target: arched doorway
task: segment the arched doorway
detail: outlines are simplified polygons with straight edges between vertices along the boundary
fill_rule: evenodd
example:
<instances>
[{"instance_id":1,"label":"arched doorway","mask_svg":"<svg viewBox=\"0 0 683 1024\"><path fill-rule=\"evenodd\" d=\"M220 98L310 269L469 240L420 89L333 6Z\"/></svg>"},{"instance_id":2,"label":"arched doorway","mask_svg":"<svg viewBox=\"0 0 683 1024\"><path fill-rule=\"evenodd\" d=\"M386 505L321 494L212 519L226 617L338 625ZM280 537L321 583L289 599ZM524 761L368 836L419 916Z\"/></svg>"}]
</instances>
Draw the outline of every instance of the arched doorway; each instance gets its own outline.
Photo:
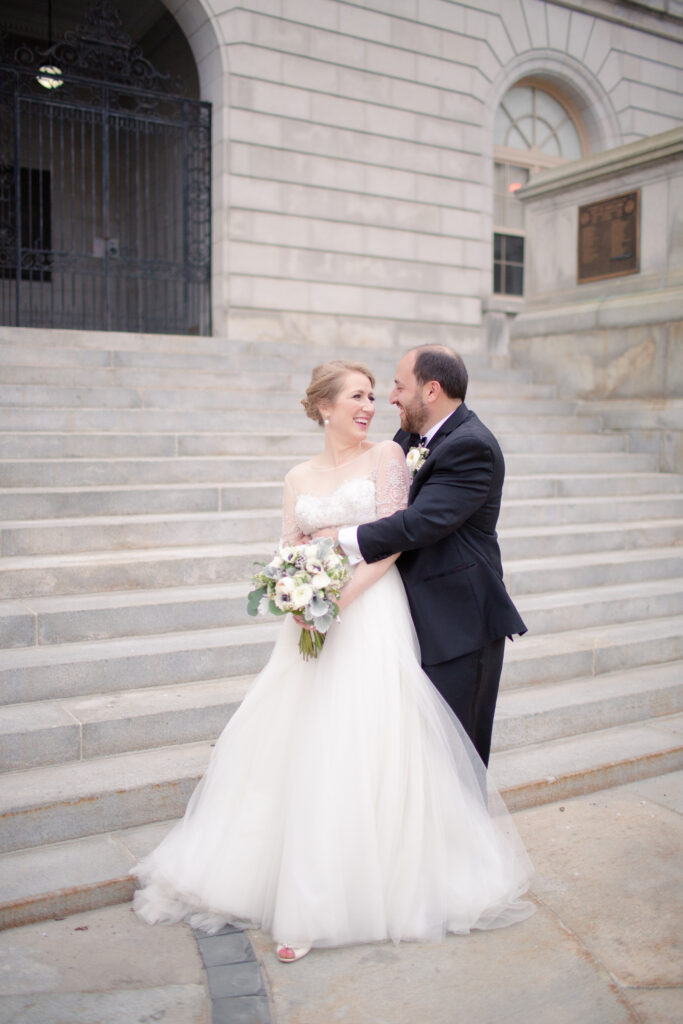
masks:
<instances>
[{"instance_id":1,"label":"arched doorway","mask_svg":"<svg viewBox=\"0 0 683 1024\"><path fill-rule=\"evenodd\" d=\"M210 105L196 100L196 81L184 84L156 67L124 29L120 15L107 0L99 0L88 8L79 24L48 44L17 38L5 29L0 64L0 322L11 325L172 333L210 334ZM156 0L147 0L140 7L157 6L165 19L174 20ZM164 31L154 19L147 35Z\"/></svg>"}]
</instances>

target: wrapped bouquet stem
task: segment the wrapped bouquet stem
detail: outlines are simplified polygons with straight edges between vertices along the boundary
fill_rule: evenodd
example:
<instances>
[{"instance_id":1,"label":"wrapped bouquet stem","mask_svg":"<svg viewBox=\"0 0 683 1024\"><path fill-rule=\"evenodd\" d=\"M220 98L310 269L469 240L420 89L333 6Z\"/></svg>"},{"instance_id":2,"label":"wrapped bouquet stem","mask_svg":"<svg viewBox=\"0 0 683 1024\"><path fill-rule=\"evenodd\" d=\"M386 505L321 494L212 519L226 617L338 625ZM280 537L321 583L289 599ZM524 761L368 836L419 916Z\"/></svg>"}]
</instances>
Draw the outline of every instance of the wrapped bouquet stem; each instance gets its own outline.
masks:
<instances>
[{"instance_id":1,"label":"wrapped bouquet stem","mask_svg":"<svg viewBox=\"0 0 683 1024\"><path fill-rule=\"evenodd\" d=\"M271 613L275 615L293 614L309 626L302 628L298 649L306 660L317 657L322 649L328 629L338 615L338 602L342 588L351 576L347 558L336 551L334 539L325 537L300 546L281 545L270 562L253 576L253 587L248 596L248 614L253 615Z\"/></svg>"}]
</instances>

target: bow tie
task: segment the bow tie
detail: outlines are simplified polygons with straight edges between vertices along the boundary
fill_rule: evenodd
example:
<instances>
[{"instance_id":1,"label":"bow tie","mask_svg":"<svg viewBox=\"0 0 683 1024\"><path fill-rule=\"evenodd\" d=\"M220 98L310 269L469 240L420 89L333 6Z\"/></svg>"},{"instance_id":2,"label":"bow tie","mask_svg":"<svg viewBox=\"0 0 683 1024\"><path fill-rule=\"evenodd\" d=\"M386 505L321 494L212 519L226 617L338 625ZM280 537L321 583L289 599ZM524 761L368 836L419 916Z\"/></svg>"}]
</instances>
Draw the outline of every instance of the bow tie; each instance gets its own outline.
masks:
<instances>
[{"instance_id":1,"label":"bow tie","mask_svg":"<svg viewBox=\"0 0 683 1024\"><path fill-rule=\"evenodd\" d=\"M424 435L419 437L419 442L420 446L426 447L427 443L427 437L428 436Z\"/></svg>"}]
</instances>

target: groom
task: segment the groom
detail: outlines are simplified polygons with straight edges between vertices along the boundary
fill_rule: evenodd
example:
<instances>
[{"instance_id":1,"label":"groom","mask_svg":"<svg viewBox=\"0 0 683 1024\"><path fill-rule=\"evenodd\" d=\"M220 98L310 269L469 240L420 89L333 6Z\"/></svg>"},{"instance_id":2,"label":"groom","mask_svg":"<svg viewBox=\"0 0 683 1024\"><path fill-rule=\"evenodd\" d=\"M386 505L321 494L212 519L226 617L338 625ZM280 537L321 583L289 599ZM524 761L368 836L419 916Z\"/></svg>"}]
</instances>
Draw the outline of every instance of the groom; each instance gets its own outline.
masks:
<instances>
[{"instance_id":1,"label":"groom","mask_svg":"<svg viewBox=\"0 0 683 1024\"><path fill-rule=\"evenodd\" d=\"M421 650L422 667L463 724L484 763L488 764L494 715L506 637L527 631L505 588L496 531L504 476L504 458L495 437L464 404L468 377L462 358L443 346L425 346L409 351L399 362L390 401L400 410L401 428L394 438L406 452L421 443L429 452L412 479L408 508L374 522L339 530L339 543L349 555L361 556L369 564L401 551L397 564L404 583Z\"/></svg>"}]
</instances>

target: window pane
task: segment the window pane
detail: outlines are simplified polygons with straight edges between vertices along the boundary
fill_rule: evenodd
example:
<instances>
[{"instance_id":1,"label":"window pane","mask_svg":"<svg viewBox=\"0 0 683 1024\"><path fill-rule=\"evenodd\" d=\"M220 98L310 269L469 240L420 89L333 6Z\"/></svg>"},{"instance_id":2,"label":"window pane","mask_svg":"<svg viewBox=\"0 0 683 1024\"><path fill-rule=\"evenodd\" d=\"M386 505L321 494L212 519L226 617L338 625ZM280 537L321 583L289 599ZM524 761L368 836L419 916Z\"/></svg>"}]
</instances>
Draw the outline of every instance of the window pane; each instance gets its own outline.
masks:
<instances>
[{"instance_id":1,"label":"window pane","mask_svg":"<svg viewBox=\"0 0 683 1024\"><path fill-rule=\"evenodd\" d=\"M505 268L505 294L523 295L523 268L508 264Z\"/></svg>"},{"instance_id":2,"label":"window pane","mask_svg":"<svg viewBox=\"0 0 683 1024\"><path fill-rule=\"evenodd\" d=\"M514 86L505 95L503 99L504 106L514 120L516 120L525 114L529 115L532 111L532 88L529 86Z\"/></svg>"},{"instance_id":3,"label":"window pane","mask_svg":"<svg viewBox=\"0 0 683 1024\"><path fill-rule=\"evenodd\" d=\"M513 149L527 150L533 146L533 122L531 118L525 118L509 131L506 145Z\"/></svg>"},{"instance_id":4,"label":"window pane","mask_svg":"<svg viewBox=\"0 0 683 1024\"><path fill-rule=\"evenodd\" d=\"M530 86L515 86L505 94L496 113L494 143L516 149L525 150L536 147L549 156L567 159L579 159L583 154L579 135L570 114L560 101L543 89Z\"/></svg>"},{"instance_id":5,"label":"window pane","mask_svg":"<svg viewBox=\"0 0 683 1024\"><path fill-rule=\"evenodd\" d=\"M558 157L562 155L561 153L557 136L553 133L547 133L544 127L540 127L539 132L539 149L545 154L549 156Z\"/></svg>"},{"instance_id":6,"label":"window pane","mask_svg":"<svg viewBox=\"0 0 683 1024\"><path fill-rule=\"evenodd\" d=\"M503 244L504 236L495 232L494 237L494 260L498 261L502 259L503 251Z\"/></svg>"},{"instance_id":7,"label":"window pane","mask_svg":"<svg viewBox=\"0 0 683 1024\"><path fill-rule=\"evenodd\" d=\"M540 89L535 89L535 108L537 116L545 120L554 127L560 124L566 116L566 111L558 101L548 93Z\"/></svg>"},{"instance_id":8,"label":"window pane","mask_svg":"<svg viewBox=\"0 0 683 1024\"><path fill-rule=\"evenodd\" d=\"M524 251L524 238L517 236L509 235L505 237L505 258L506 262L523 263Z\"/></svg>"},{"instance_id":9,"label":"window pane","mask_svg":"<svg viewBox=\"0 0 683 1024\"><path fill-rule=\"evenodd\" d=\"M580 159L582 156L582 150L579 136L575 126L571 120L568 118L558 131L558 136L560 151L560 155L566 159L571 160Z\"/></svg>"}]
</instances>

